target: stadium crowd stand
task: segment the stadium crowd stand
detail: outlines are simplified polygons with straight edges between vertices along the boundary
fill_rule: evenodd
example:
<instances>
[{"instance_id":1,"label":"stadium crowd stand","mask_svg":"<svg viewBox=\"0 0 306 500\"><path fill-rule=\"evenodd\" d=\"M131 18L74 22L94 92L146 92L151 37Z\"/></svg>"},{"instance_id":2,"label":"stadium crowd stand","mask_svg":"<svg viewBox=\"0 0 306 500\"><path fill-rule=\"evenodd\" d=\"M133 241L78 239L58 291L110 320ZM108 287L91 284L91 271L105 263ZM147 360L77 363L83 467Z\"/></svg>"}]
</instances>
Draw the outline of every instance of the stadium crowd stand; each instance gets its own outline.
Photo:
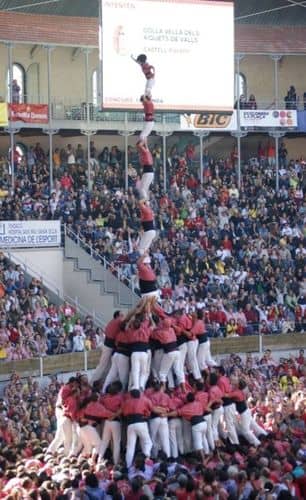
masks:
<instances>
[{"instance_id":1,"label":"stadium crowd stand","mask_svg":"<svg viewBox=\"0 0 306 500\"><path fill-rule=\"evenodd\" d=\"M161 166L161 152L158 144L153 147L155 178L150 201L155 214L159 236L152 246L152 265L158 277L163 307L168 312L183 306L189 311L205 306L208 334L214 337L264 333L304 332L306 319L305 296L305 265L306 207L304 198L305 180L303 159L289 160L286 145L282 143L279 151L280 169L280 189L276 193L274 176L275 150L271 142L258 145L258 156L243 163L241 175L241 189L237 187L235 148L227 158L216 158L204 151L204 182L201 188L198 179L198 163L194 147L191 143L182 152L179 145L173 146L168 155L169 191L163 193L163 170ZM73 238L90 245L97 259L108 261L114 274L138 291L136 268L137 247L140 225L135 189L139 185L140 174L137 153L129 146L129 193L124 192L124 156L117 146L105 148L99 153L92 141L91 156L94 184L91 194L87 189L85 152L81 145L73 146L69 143L65 149L55 149L53 156L55 171L55 187L51 194L48 187L48 162L46 153L38 142L23 156L15 150L16 188L13 196L9 194L9 178L8 163L3 156L0 165L2 169L0 219L35 219L61 218Z\"/></svg>"},{"instance_id":2,"label":"stadium crowd stand","mask_svg":"<svg viewBox=\"0 0 306 500\"><path fill-rule=\"evenodd\" d=\"M43 499L48 500L93 499L147 499L158 498L244 500L302 500L306 495L305 390L305 358L302 350L297 358L281 359L278 364L268 351L259 359L248 355L244 360L235 354L222 360L225 372L232 380L240 378L246 381L249 391L248 403L252 414L264 434L257 447L249 446L241 436L239 448L223 442L201 462L196 454L191 452L168 460L161 452L156 459L145 459L141 453L136 455L133 465L127 470L120 458L118 465L113 465L110 449L103 460L98 463L82 451L79 456L66 456L62 448L58 448L56 453L50 453L47 449L54 435L56 421L54 413L59 390L62 384L53 376L47 386L42 386L30 377L22 381L17 374L13 373L0 401L0 498L15 500ZM76 374L81 391L89 388L86 375ZM191 380L190 390L197 392ZM124 440L120 451L124 452Z\"/></svg>"},{"instance_id":3,"label":"stadium crowd stand","mask_svg":"<svg viewBox=\"0 0 306 500\"><path fill-rule=\"evenodd\" d=\"M0 256L0 280L1 284L0 293L0 362L13 361L69 352L79 352L98 348L103 340L102 331L94 326L92 318L88 316L82 320L78 314L77 310L66 302L59 306L52 304L49 300L42 283L33 277L29 283L25 278L24 274L20 266L12 264L1 251Z\"/></svg>"}]
</instances>

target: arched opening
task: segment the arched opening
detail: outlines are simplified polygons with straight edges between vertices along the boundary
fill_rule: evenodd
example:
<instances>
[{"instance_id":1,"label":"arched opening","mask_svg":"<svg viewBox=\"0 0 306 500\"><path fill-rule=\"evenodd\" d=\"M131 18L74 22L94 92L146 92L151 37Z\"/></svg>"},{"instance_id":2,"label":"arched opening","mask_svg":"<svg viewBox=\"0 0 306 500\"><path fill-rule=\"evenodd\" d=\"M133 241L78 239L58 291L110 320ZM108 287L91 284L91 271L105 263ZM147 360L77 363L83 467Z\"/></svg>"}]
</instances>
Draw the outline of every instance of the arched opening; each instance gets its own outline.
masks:
<instances>
[{"instance_id":1,"label":"arched opening","mask_svg":"<svg viewBox=\"0 0 306 500\"><path fill-rule=\"evenodd\" d=\"M247 81L245 75L242 73L236 73L235 78L235 87L236 99L240 99L242 95L243 96L247 99Z\"/></svg>"},{"instance_id":2,"label":"arched opening","mask_svg":"<svg viewBox=\"0 0 306 500\"><path fill-rule=\"evenodd\" d=\"M17 63L13 63L12 70L12 88L10 88L10 73L8 69L7 80L8 97L11 97L11 102L16 104L17 103L22 103L26 102L26 73L24 68L21 64Z\"/></svg>"}]
</instances>

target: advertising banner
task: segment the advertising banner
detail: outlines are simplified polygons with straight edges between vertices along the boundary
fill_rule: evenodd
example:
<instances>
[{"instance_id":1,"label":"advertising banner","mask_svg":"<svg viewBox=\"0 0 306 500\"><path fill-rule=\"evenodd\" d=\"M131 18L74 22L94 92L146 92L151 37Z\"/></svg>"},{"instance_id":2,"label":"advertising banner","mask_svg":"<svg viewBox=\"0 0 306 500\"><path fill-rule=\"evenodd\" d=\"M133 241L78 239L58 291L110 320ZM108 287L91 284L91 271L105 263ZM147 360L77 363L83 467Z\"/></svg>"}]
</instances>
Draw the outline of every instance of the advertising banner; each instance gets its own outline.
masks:
<instances>
[{"instance_id":1,"label":"advertising banner","mask_svg":"<svg viewBox=\"0 0 306 500\"><path fill-rule=\"evenodd\" d=\"M146 74L150 65L150 86L155 104L157 110L201 112L206 111L232 111L234 100L234 3L229 1L192 0L100 0L101 5L100 48L100 59L102 63L102 106L104 110L117 109L141 109L140 96L145 92ZM135 62L138 55L145 55L148 63L141 66Z\"/></svg>"},{"instance_id":2,"label":"advertising banner","mask_svg":"<svg viewBox=\"0 0 306 500\"><path fill-rule=\"evenodd\" d=\"M236 130L237 126L237 121L236 110L233 114L214 112L210 113L210 112L195 114L186 114L180 115L180 126L181 130L186 130L198 131L202 130L211 131L231 131Z\"/></svg>"},{"instance_id":3,"label":"advertising banner","mask_svg":"<svg viewBox=\"0 0 306 500\"><path fill-rule=\"evenodd\" d=\"M7 103L0 103L0 127L4 127L8 126L8 107Z\"/></svg>"},{"instance_id":4,"label":"advertising banner","mask_svg":"<svg viewBox=\"0 0 306 500\"><path fill-rule=\"evenodd\" d=\"M53 221L0 221L0 248L27 248L50 247L58 247L61 243L61 229L59 220Z\"/></svg>"},{"instance_id":5,"label":"advertising banner","mask_svg":"<svg viewBox=\"0 0 306 500\"><path fill-rule=\"evenodd\" d=\"M21 121L25 123L44 123L44 124L48 123L49 118L48 117L48 105L44 104L9 104L10 114L10 121Z\"/></svg>"},{"instance_id":6,"label":"advertising banner","mask_svg":"<svg viewBox=\"0 0 306 500\"><path fill-rule=\"evenodd\" d=\"M270 128L274 127L287 128L297 127L297 111L293 110L240 110L240 121L241 127L253 127Z\"/></svg>"}]
</instances>

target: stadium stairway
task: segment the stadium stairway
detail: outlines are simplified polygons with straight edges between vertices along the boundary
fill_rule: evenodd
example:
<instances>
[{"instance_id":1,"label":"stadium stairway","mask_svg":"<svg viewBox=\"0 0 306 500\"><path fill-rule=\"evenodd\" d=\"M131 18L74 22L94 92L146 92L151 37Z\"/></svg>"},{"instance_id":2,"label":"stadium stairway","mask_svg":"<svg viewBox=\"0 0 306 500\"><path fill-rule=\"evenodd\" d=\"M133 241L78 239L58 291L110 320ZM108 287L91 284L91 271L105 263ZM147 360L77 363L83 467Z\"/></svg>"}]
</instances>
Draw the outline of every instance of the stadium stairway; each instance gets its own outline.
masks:
<instances>
[{"instance_id":1,"label":"stadium stairway","mask_svg":"<svg viewBox=\"0 0 306 500\"><path fill-rule=\"evenodd\" d=\"M100 316L107 322L111 319L115 310L119 309L126 312L135 305L139 298L131 288L130 288L114 275L107 267L106 262L104 265L89 253L89 249L85 250L80 243L76 241L66 234L65 236L64 255L64 283L65 293L70 296L77 295L79 301L85 309L98 311Z\"/></svg>"}]
</instances>

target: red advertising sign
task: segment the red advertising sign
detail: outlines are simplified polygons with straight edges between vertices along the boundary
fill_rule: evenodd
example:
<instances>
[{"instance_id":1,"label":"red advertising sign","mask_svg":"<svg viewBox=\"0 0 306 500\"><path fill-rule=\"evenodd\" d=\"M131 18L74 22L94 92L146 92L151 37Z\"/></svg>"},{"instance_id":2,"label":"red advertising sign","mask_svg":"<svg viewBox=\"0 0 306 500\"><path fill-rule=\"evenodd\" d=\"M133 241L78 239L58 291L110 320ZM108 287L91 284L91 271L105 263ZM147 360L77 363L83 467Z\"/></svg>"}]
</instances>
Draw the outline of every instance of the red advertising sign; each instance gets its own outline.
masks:
<instances>
[{"instance_id":1,"label":"red advertising sign","mask_svg":"<svg viewBox=\"0 0 306 500\"><path fill-rule=\"evenodd\" d=\"M27 123L48 123L48 105L44 104L9 104L10 116L10 121L21 121Z\"/></svg>"}]
</instances>

